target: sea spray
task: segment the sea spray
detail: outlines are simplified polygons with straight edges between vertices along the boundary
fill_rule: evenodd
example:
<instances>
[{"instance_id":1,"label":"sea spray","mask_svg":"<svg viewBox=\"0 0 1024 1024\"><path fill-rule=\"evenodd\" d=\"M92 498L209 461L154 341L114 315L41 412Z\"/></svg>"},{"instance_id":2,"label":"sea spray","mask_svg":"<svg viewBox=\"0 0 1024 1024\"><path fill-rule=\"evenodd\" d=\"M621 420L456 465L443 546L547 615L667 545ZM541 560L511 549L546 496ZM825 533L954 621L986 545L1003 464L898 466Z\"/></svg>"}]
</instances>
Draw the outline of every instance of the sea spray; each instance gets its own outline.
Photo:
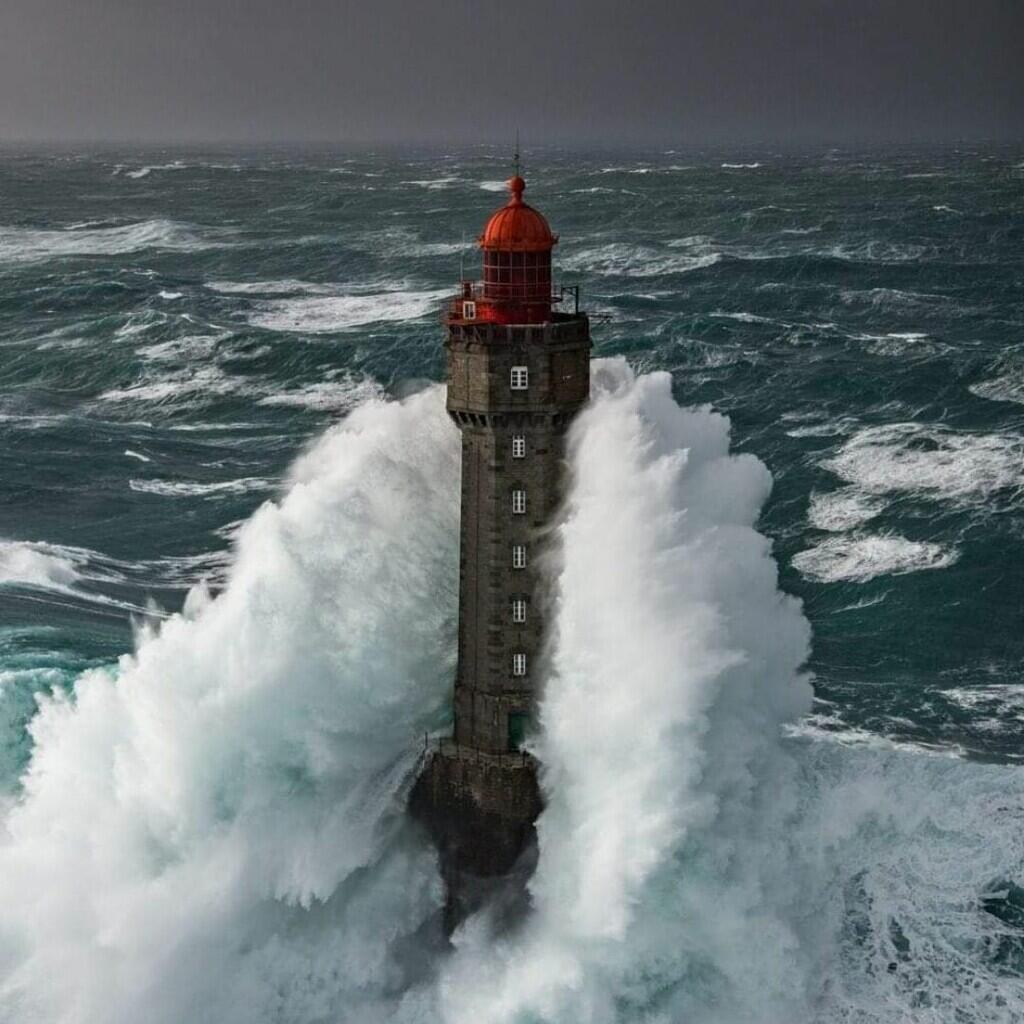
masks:
<instances>
[{"instance_id":1,"label":"sea spray","mask_svg":"<svg viewBox=\"0 0 1024 1024\"><path fill-rule=\"evenodd\" d=\"M551 570L556 598L540 736L546 796L532 918L517 936L494 937L485 913L465 924L449 957L424 941L444 898L432 851L400 815L425 729L442 725L454 667L459 445L436 387L403 403L368 403L331 431L294 467L285 498L263 506L241 532L225 591L215 597L196 587L181 615L149 628L116 672L87 672L70 698L45 699L32 724L33 756L0 843L0 1020L70 1024L348 1024L673 1024L961 1022L1007 1023L1024 1019L1024 937L1013 916L1024 823L1024 772L911 752L853 748L783 728L808 708L809 688L799 674L809 636L797 603L779 592L769 543L753 529L771 479L754 457L729 455L729 421L707 410L678 407L665 374L634 377L620 360L595 363L594 401L573 430L570 497L556 534Z\"/></svg>"},{"instance_id":2,"label":"sea spray","mask_svg":"<svg viewBox=\"0 0 1024 1024\"><path fill-rule=\"evenodd\" d=\"M550 676L538 744L548 805L539 822L540 860L532 885L536 915L523 936L494 946L481 928L468 927L445 984L446 1016L454 1022L570 1021L606 1024L622 1020L792 1020L805 1003L809 956L800 940L799 881L785 866L787 821L795 811L794 766L781 748L779 728L809 707L810 688L799 672L808 650L808 628L797 602L780 594L769 543L752 528L772 483L764 466L752 456L729 455L729 421L707 409L684 410L674 401L668 374L634 377L623 360L597 363L593 405L580 416L572 435L572 488L562 527Z\"/></svg>"},{"instance_id":3,"label":"sea spray","mask_svg":"<svg viewBox=\"0 0 1024 1024\"><path fill-rule=\"evenodd\" d=\"M44 699L30 729L35 749L0 849L0 1017L6 1021L52 1020L98 1024L339 1020L361 1004L384 1007L387 993L405 986L388 950L430 915L443 896L430 851L404 834L403 791L418 754L415 738L440 721L454 665L458 460L457 435L444 414L442 391L436 388L400 404L370 403L333 429L294 467L287 496L260 508L240 533L227 588L212 600L200 590L114 670L82 675L72 697Z\"/></svg>"}]
</instances>

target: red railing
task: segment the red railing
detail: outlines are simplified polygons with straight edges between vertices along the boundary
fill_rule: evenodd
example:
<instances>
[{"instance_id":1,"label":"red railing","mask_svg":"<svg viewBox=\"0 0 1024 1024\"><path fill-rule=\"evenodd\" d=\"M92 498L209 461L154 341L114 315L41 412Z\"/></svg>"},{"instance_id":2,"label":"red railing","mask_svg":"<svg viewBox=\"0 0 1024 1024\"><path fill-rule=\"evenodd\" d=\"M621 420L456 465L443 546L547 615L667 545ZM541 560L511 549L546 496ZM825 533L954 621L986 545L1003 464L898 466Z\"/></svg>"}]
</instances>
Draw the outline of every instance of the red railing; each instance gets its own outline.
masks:
<instances>
[{"instance_id":1,"label":"red railing","mask_svg":"<svg viewBox=\"0 0 1024 1024\"><path fill-rule=\"evenodd\" d=\"M531 284L509 284L478 281L462 281L460 293L447 301L447 318L452 319L465 319L463 302L495 303L528 306L549 306L559 304L565 300L565 292L574 290L564 288L547 290L543 285Z\"/></svg>"}]
</instances>

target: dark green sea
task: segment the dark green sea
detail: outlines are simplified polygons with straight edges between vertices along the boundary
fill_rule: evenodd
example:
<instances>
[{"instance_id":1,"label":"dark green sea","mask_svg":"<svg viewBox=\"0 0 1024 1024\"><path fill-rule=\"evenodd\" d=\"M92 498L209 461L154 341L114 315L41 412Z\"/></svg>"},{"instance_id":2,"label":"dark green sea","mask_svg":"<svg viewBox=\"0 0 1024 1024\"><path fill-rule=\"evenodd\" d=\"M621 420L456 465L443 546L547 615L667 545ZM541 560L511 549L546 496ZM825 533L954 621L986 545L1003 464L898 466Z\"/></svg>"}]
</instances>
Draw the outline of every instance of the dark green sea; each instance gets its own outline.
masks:
<instances>
[{"instance_id":1,"label":"dark green sea","mask_svg":"<svg viewBox=\"0 0 1024 1024\"><path fill-rule=\"evenodd\" d=\"M388 539L371 496L347 498L306 538L311 572L325 570L307 607L296 563L265 538L263 580L233 550L244 524L311 479L309 448L357 407L418 395L444 375L439 303L461 275L477 275L476 235L502 197L509 160L497 150L0 150L0 788L11 913L0 915L0 1018L7 1022L495 1020L499 1022L1024 1021L1024 609L1024 148L979 145L938 149L539 151L528 155L526 195L558 232L556 280L579 287L599 358L624 356L637 375L665 371L679 406L709 406L731 420L731 451L759 458L774 481L755 528L770 541L781 591L800 600L812 633L808 669L815 701L781 731L796 778L763 800L822 840L812 882L778 868L755 885L738 866L736 888L757 892L736 915L752 933L783 894L797 910L786 931L767 929L756 946L794 951L783 966L689 958L686 935L701 934L705 950L742 942L712 928L696 895L679 914L679 937L652 911L675 876L664 866L625 901L634 917L618 938L573 932L537 940L546 955L496 951L477 935L476 960L433 985L440 959L407 957L421 914L401 902L405 890L438 902L422 849L352 839L329 808L357 813L308 766L331 762L333 785L383 790L394 758L368 768L330 745L373 743L372 693L313 742L292 719L307 687L283 658L279 687L238 715L220 686L256 635L185 641L188 679L211 678L169 711L103 695L164 623L175 629L191 588L258 607L282 577L296 621L270 616L265 627L285 648L310 623L302 654L345 707L349 652L358 648L370 681L385 669L415 680L418 665L393 652L419 633L451 637L452 580L428 585L397 566L422 539L424 565L455 563L442 492L414 540ZM385 465L370 460L351 471L418 507L397 447ZM710 862L677 848L666 860L691 880L746 839L742 828L708 843ZM268 868L287 840L258 838L283 822L257 792L294 796L283 831L317 835ZM543 988L530 964L548 959L574 979L571 997L511 998ZM808 916L825 923L832 952L806 963ZM489 1010L451 996L470 976L494 988ZM421 738L426 712L395 721L396 750ZM198 908L175 909L173 877L206 890ZM351 874L319 868L324 842L343 850ZM103 878L123 875L131 892L99 898ZM316 645L344 621L344 654ZM348 529L350 561L322 556ZM303 707L318 721L334 705L323 695ZM39 977L66 964L52 999ZM178 685L156 669L134 687ZM399 936L404 969L388 966ZM694 772L716 771L713 748ZM624 825L622 850L642 841ZM206 857L208 834L228 845Z\"/></svg>"}]
</instances>

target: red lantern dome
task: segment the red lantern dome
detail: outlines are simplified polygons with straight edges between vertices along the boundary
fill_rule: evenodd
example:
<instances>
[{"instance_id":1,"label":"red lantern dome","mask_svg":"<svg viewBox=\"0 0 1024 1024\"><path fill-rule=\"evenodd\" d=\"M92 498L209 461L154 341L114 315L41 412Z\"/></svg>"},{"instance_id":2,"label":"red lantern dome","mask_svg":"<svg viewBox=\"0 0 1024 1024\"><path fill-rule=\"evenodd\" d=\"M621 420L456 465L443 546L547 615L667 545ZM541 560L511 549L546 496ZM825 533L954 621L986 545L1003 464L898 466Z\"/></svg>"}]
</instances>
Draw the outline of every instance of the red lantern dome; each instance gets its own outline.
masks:
<instances>
[{"instance_id":1,"label":"red lantern dome","mask_svg":"<svg viewBox=\"0 0 1024 1024\"><path fill-rule=\"evenodd\" d=\"M507 182L512 195L508 203L492 215L479 239L480 248L487 250L499 250L511 252L538 252L549 251L557 243L557 236L553 235L545 217L523 201L522 194L525 189L525 180L517 174Z\"/></svg>"}]
</instances>

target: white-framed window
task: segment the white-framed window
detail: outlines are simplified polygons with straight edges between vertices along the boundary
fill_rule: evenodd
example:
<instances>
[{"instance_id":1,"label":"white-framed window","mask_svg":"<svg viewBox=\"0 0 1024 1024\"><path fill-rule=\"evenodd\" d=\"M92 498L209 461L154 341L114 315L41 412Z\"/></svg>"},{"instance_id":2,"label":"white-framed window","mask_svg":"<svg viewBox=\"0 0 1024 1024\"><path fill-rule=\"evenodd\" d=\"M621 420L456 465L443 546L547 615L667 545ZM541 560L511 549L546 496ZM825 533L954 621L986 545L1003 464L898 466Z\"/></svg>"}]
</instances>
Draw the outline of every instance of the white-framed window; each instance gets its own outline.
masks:
<instances>
[{"instance_id":1,"label":"white-framed window","mask_svg":"<svg viewBox=\"0 0 1024 1024\"><path fill-rule=\"evenodd\" d=\"M525 653L514 653L512 661L512 674L516 677L522 677L526 675L526 669L527 661Z\"/></svg>"},{"instance_id":2,"label":"white-framed window","mask_svg":"<svg viewBox=\"0 0 1024 1024\"><path fill-rule=\"evenodd\" d=\"M527 614L527 603L525 599L521 598L514 598L512 601L512 621L515 623L525 623Z\"/></svg>"},{"instance_id":3,"label":"white-framed window","mask_svg":"<svg viewBox=\"0 0 1024 1024\"><path fill-rule=\"evenodd\" d=\"M512 457L516 459L525 458L526 454L526 443L525 436L521 435L514 435L512 438Z\"/></svg>"},{"instance_id":4,"label":"white-framed window","mask_svg":"<svg viewBox=\"0 0 1024 1024\"><path fill-rule=\"evenodd\" d=\"M512 366L510 373L510 386L512 390L528 390L528 366Z\"/></svg>"},{"instance_id":5,"label":"white-framed window","mask_svg":"<svg viewBox=\"0 0 1024 1024\"><path fill-rule=\"evenodd\" d=\"M463 318L469 320L475 319L477 314L476 304L475 301L463 301Z\"/></svg>"},{"instance_id":6,"label":"white-framed window","mask_svg":"<svg viewBox=\"0 0 1024 1024\"><path fill-rule=\"evenodd\" d=\"M518 515L526 513L526 491L523 489L515 489L512 493L512 513Z\"/></svg>"},{"instance_id":7,"label":"white-framed window","mask_svg":"<svg viewBox=\"0 0 1024 1024\"><path fill-rule=\"evenodd\" d=\"M526 546L521 544L514 544L512 550L512 565L514 569L523 569L526 567L527 559Z\"/></svg>"}]
</instances>

